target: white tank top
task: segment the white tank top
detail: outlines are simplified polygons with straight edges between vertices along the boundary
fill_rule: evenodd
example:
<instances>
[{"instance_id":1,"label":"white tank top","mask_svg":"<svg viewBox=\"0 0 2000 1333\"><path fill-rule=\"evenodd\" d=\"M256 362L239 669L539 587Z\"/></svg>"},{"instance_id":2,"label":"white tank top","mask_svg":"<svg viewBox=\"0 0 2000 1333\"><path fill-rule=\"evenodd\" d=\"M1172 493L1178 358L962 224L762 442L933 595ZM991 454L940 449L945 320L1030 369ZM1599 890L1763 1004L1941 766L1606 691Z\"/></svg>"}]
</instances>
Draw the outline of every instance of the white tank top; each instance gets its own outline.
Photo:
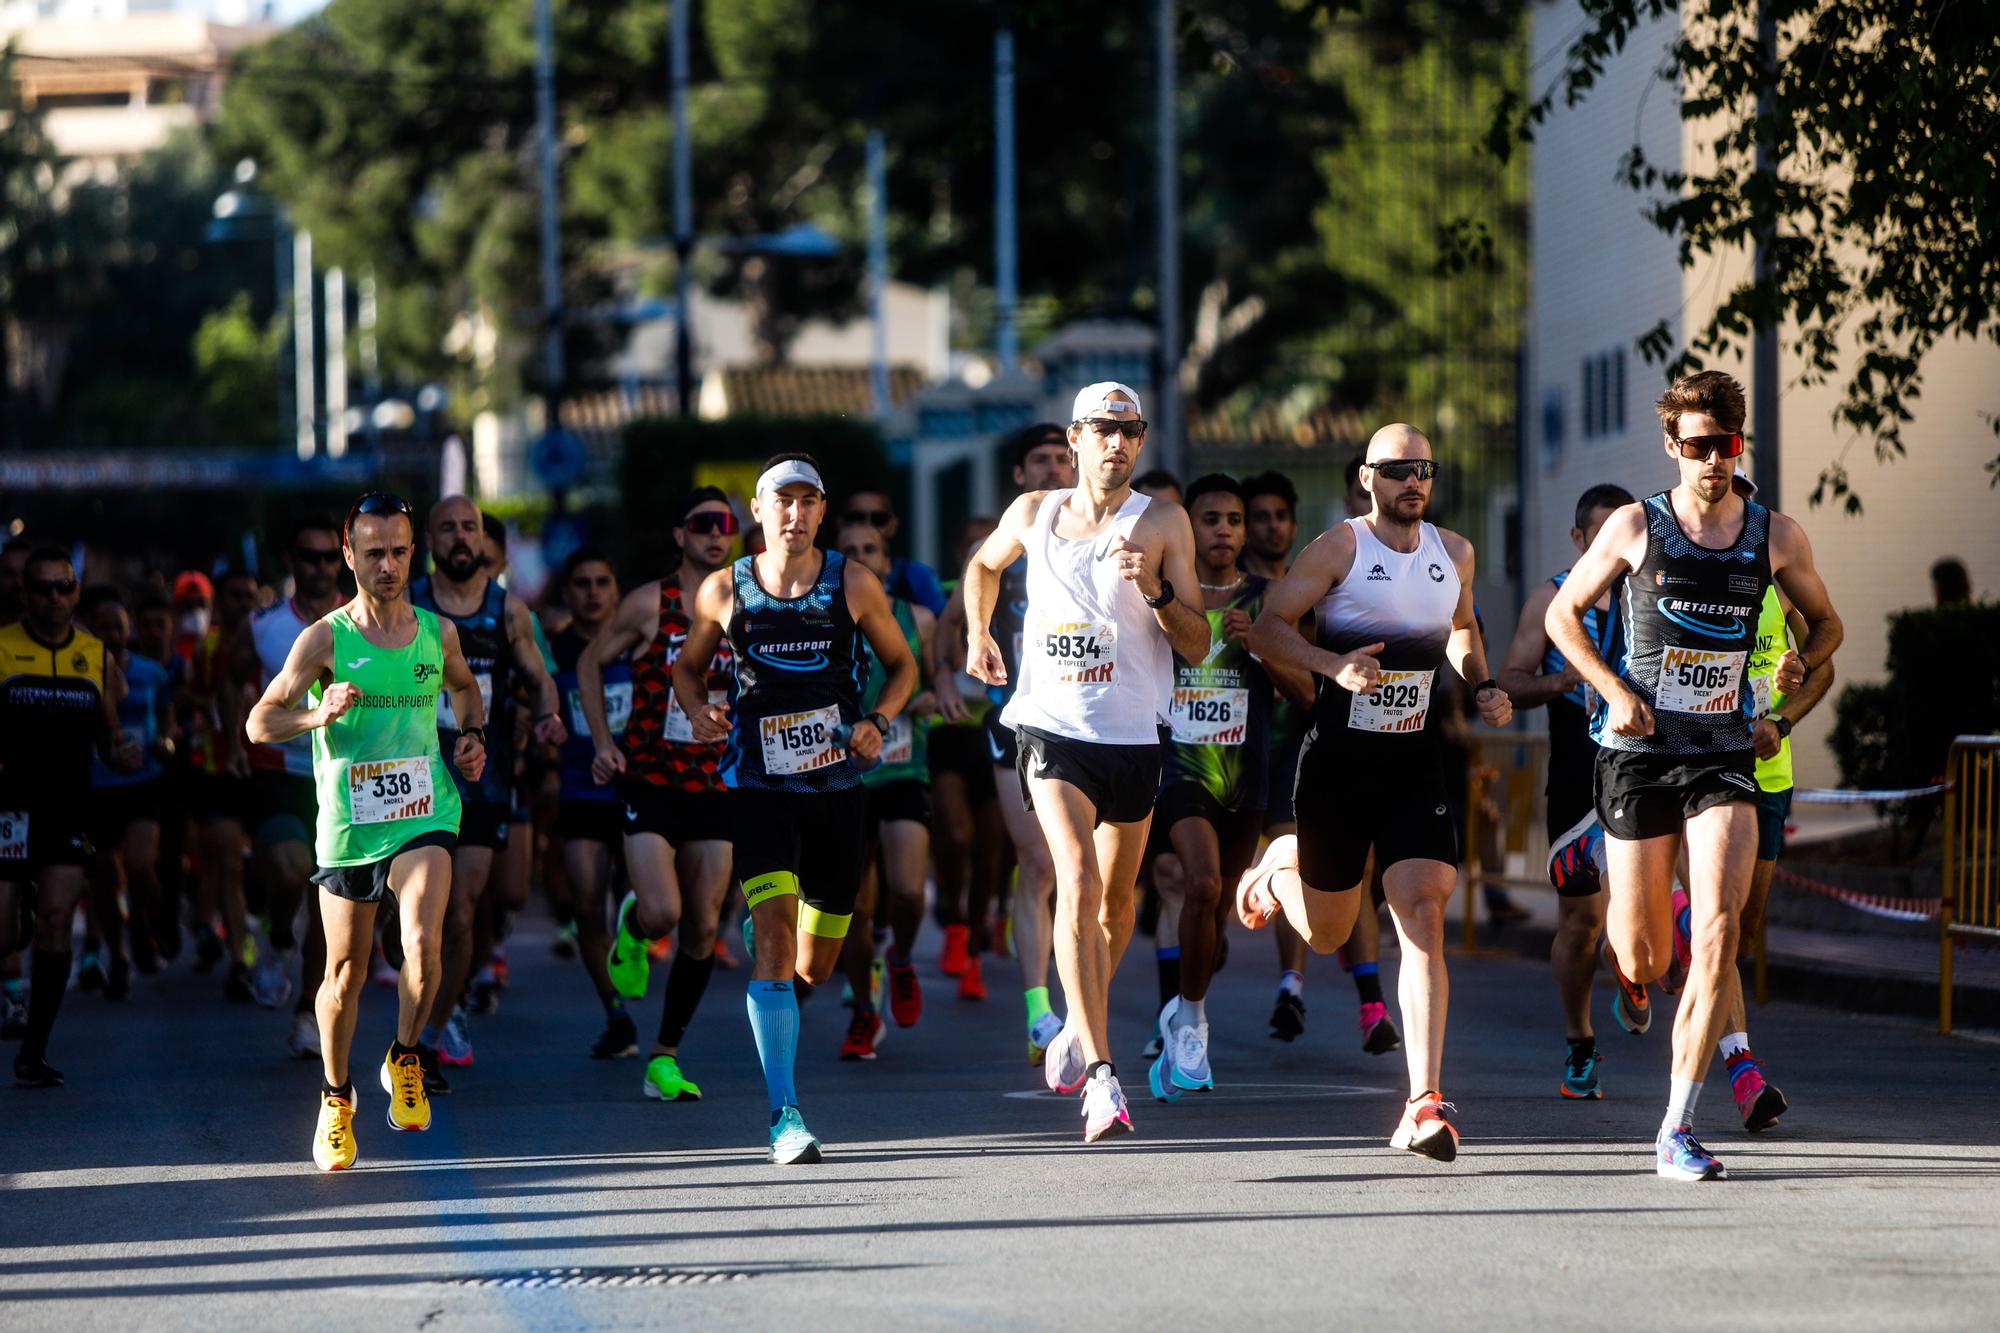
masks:
<instances>
[{"instance_id":1,"label":"white tank top","mask_svg":"<svg viewBox=\"0 0 2000 1333\"><path fill-rule=\"evenodd\" d=\"M1384 675L1379 689L1357 696L1333 681L1321 679L1315 715L1320 732L1330 741L1338 734L1357 741L1356 732L1391 737L1430 732L1435 720L1430 704L1437 669L1443 665L1462 588L1457 570L1435 526L1424 522L1414 552L1394 551L1379 540L1364 517L1346 520L1357 541L1352 569L1315 607L1319 645L1335 653L1345 653L1379 642L1385 645L1378 655Z\"/></svg>"},{"instance_id":2,"label":"white tank top","mask_svg":"<svg viewBox=\"0 0 2000 1333\"><path fill-rule=\"evenodd\" d=\"M292 600L286 599L254 613L251 626L254 647L260 666L260 690L268 686L283 667L297 639L305 630L308 624L299 614ZM288 741L262 748L282 755L284 772L310 779L313 775L310 732ZM299 707L307 706L302 698Z\"/></svg>"},{"instance_id":3,"label":"white tank top","mask_svg":"<svg viewBox=\"0 0 2000 1333\"><path fill-rule=\"evenodd\" d=\"M1029 727L1073 739L1105 744L1156 744L1172 693L1172 651L1163 631L1134 584L1124 579L1105 551L1117 537L1129 537L1150 499L1134 491L1103 531L1088 540L1068 540L1055 535L1054 523L1071 491L1061 490L1047 494L1024 540L1027 561L1026 612L1016 688L1000 719L1011 728Z\"/></svg>"}]
</instances>

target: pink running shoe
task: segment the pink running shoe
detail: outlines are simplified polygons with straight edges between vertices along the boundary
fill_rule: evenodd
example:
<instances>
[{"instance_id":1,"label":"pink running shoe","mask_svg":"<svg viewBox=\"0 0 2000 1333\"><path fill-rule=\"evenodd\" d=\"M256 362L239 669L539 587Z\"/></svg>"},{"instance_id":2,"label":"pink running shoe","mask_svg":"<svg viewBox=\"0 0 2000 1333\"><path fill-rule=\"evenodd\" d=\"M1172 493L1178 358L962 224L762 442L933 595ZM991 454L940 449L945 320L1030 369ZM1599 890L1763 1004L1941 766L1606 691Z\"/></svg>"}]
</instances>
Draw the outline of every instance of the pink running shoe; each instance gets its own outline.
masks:
<instances>
[{"instance_id":1,"label":"pink running shoe","mask_svg":"<svg viewBox=\"0 0 2000 1333\"><path fill-rule=\"evenodd\" d=\"M1732 1087L1732 1094L1746 1131L1754 1133L1774 1126L1789 1106L1782 1092L1764 1079L1759 1066L1750 1051L1746 1049L1729 1058L1727 1065Z\"/></svg>"},{"instance_id":2,"label":"pink running shoe","mask_svg":"<svg viewBox=\"0 0 2000 1333\"><path fill-rule=\"evenodd\" d=\"M1362 1045L1364 1052L1373 1055L1382 1055L1397 1049L1401 1046L1400 1033L1383 1002L1367 1002L1360 1006L1359 1023L1363 1038Z\"/></svg>"},{"instance_id":3,"label":"pink running shoe","mask_svg":"<svg viewBox=\"0 0 2000 1333\"><path fill-rule=\"evenodd\" d=\"M1132 1132L1133 1128L1122 1088L1108 1067L1100 1066L1096 1075L1089 1080L1084 1090L1082 1114L1085 1120L1085 1143L1094 1143L1108 1137Z\"/></svg>"}]
</instances>

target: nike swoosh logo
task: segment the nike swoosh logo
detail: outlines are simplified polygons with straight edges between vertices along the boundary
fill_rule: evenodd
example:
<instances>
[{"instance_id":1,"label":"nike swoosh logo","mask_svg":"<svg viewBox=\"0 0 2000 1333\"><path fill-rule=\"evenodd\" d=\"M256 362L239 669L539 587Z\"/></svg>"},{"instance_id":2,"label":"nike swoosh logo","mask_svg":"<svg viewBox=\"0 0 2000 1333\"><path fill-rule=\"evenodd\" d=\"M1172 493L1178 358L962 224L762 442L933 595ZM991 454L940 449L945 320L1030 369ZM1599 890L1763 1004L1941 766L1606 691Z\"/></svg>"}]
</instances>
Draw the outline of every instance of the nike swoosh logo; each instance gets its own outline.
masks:
<instances>
[{"instance_id":1,"label":"nike swoosh logo","mask_svg":"<svg viewBox=\"0 0 2000 1333\"><path fill-rule=\"evenodd\" d=\"M360 668L373 659L370 657L362 657L346 664L347 669L352 670Z\"/></svg>"}]
</instances>

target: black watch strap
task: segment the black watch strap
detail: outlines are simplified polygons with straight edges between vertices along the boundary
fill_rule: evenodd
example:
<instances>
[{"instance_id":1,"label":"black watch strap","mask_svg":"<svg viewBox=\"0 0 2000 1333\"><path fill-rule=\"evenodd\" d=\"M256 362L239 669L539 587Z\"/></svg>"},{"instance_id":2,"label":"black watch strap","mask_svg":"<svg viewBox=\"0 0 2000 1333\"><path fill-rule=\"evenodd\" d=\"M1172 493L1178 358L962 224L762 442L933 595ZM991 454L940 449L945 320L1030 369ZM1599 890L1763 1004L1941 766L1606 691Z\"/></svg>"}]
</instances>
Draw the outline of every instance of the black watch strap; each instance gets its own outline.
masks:
<instances>
[{"instance_id":1,"label":"black watch strap","mask_svg":"<svg viewBox=\"0 0 2000 1333\"><path fill-rule=\"evenodd\" d=\"M861 719L871 723L885 738L890 727L889 721L879 712L869 712Z\"/></svg>"},{"instance_id":2,"label":"black watch strap","mask_svg":"<svg viewBox=\"0 0 2000 1333\"><path fill-rule=\"evenodd\" d=\"M487 742L485 724L481 724L460 729L459 733L460 737L475 736L484 748Z\"/></svg>"},{"instance_id":3,"label":"black watch strap","mask_svg":"<svg viewBox=\"0 0 2000 1333\"><path fill-rule=\"evenodd\" d=\"M1793 723L1791 719L1782 715L1773 713L1769 717L1782 739L1788 739L1793 729Z\"/></svg>"},{"instance_id":4,"label":"black watch strap","mask_svg":"<svg viewBox=\"0 0 2000 1333\"><path fill-rule=\"evenodd\" d=\"M1169 580L1163 578L1161 584L1161 592L1158 598L1146 597L1142 594L1142 599L1149 608L1157 610L1165 607L1175 600L1175 596L1173 586Z\"/></svg>"},{"instance_id":5,"label":"black watch strap","mask_svg":"<svg viewBox=\"0 0 2000 1333\"><path fill-rule=\"evenodd\" d=\"M1497 680L1492 678L1488 678L1480 682L1474 687L1475 695L1490 690L1499 688Z\"/></svg>"}]
</instances>

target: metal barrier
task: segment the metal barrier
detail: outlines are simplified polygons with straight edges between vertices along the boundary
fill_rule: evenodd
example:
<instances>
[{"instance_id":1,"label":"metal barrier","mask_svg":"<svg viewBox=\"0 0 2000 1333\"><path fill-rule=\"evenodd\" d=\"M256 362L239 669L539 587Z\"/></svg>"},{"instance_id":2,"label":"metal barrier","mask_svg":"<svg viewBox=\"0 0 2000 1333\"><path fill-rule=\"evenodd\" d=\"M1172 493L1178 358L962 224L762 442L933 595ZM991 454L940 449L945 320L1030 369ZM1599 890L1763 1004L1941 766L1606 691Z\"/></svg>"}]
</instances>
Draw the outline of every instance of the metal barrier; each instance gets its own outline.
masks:
<instances>
[{"instance_id":1,"label":"metal barrier","mask_svg":"<svg viewBox=\"0 0 2000 1333\"><path fill-rule=\"evenodd\" d=\"M1467 888L1463 908L1462 945L1469 951L1477 944L1477 914L1484 884L1512 888L1550 888L1545 872L1549 850L1543 814L1549 744L1547 733L1479 730L1472 732L1465 801L1462 857Z\"/></svg>"},{"instance_id":2,"label":"metal barrier","mask_svg":"<svg viewBox=\"0 0 2000 1333\"><path fill-rule=\"evenodd\" d=\"M1951 745L1946 771L1943 866L1940 923L1939 1031L1944 1035L1952 1031L1953 935L2000 937L2000 884L1996 879L1996 844L2000 842L2000 736L1960 736Z\"/></svg>"}]
</instances>

